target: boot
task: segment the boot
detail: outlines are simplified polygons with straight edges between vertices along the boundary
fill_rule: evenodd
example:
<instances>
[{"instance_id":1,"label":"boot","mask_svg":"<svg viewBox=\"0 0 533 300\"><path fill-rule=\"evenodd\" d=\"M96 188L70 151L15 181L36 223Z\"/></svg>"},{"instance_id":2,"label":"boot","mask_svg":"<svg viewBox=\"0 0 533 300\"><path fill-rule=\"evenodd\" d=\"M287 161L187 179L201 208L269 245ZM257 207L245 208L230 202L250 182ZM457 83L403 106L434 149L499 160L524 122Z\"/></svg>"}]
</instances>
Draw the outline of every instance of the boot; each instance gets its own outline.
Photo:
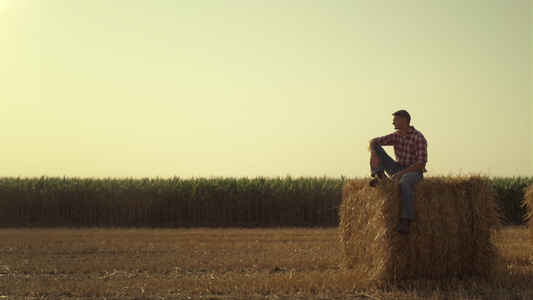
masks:
<instances>
[{"instance_id":1,"label":"boot","mask_svg":"<svg viewBox=\"0 0 533 300\"><path fill-rule=\"evenodd\" d=\"M371 177L375 178L373 179L369 182L369 184L371 187L375 187L377 184L381 182L381 181L384 177L384 172L376 172L372 174Z\"/></svg>"},{"instance_id":2,"label":"boot","mask_svg":"<svg viewBox=\"0 0 533 300\"><path fill-rule=\"evenodd\" d=\"M410 224L411 220L402 218L400 224L395 230L397 232L399 232L403 234L409 234L410 230Z\"/></svg>"}]
</instances>

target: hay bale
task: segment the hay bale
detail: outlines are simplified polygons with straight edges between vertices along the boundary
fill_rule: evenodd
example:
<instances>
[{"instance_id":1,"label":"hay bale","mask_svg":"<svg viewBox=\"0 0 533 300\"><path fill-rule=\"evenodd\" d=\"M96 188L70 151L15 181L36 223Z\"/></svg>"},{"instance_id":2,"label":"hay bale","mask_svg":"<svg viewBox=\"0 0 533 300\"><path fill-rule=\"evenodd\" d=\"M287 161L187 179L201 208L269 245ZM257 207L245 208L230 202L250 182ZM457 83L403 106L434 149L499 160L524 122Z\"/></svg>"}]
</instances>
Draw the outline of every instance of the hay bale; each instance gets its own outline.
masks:
<instances>
[{"instance_id":1,"label":"hay bale","mask_svg":"<svg viewBox=\"0 0 533 300\"><path fill-rule=\"evenodd\" d=\"M414 200L415 221L411 225L411 231L408 236L393 231L400 222L401 202L398 182L388 179L375 188L368 187L368 180L347 181L343 189L343 199L340 209L340 229L345 249L347 267L370 280L383 280L413 278L432 278L470 274L490 277L496 270L495 265L499 255L493 241L493 234L500 223L500 218L488 178L476 176L468 177L444 177L426 178L414 187Z\"/></svg>"},{"instance_id":2,"label":"hay bale","mask_svg":"<svg viewBox=\"0 0 533 300\"><path fill-rule=\"evenodd\" d=\"M526 209L527 212L524 219L528 225L532 238L533 238L533 184L527 186L524 190L524 198L522 206Z\"/></svg>"}]
</instances>

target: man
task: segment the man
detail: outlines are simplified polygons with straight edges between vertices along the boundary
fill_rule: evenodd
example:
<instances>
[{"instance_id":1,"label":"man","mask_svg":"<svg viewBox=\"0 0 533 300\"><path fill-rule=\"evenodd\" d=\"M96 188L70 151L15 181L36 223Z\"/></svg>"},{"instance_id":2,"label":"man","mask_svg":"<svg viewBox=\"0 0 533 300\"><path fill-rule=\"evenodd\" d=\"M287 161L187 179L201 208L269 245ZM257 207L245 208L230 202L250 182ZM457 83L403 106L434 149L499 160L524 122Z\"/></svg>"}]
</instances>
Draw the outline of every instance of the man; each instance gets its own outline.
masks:
<instances>
[{"instance_id":1,"label":"man","mask_svg":"<svg viewBox=\"0 0 533 300\"><path fill-rule=\"evenodd\" d=\"M394 180L399 180L400 186L402 205L401 220L400 224L396 229L397 232L408 234L410 230L410 224L414 219L413 196L413 185L423 179L423 175L427 161L427 142L423 134L416 130L410 123L411 118L408 112L403 109L393 113L393 125L397 131L391 134L373 139L369 141L368 149L371 153L370 160L371 169L373 180L369 183L373 187L377 185L386 173ZM381 146L394 146L394 152L396 157L396 161L389 156Z\"/></svg>"}]
</instances>

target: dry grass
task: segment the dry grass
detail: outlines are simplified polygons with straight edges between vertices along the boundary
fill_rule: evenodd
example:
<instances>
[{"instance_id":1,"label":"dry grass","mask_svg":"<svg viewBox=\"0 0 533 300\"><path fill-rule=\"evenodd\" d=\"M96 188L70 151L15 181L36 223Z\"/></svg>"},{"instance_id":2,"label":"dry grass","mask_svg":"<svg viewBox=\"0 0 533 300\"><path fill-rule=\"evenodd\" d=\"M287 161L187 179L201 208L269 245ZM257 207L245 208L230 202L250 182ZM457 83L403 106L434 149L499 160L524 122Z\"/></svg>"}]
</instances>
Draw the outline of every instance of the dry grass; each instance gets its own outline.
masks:
<instances>
[{"instance_id":1,"label":"dry grass","mask_svg":"<svg viewBox=\"0 0 533 300\"><path fill-rule=\"evenodd\" d=\"M507 271L492 282L476 277L409 280L371 283L344 268L344 254L338 228L316 229L137 229L0 229L0 298L41 298L45 299L70 298L102 298L229 299L382 299L386 298L407 299L533 299L533 291L530 287L533 280L533 250L523 227L503 228L496 245L504 255Z\"/></svg>"}]
</instances>

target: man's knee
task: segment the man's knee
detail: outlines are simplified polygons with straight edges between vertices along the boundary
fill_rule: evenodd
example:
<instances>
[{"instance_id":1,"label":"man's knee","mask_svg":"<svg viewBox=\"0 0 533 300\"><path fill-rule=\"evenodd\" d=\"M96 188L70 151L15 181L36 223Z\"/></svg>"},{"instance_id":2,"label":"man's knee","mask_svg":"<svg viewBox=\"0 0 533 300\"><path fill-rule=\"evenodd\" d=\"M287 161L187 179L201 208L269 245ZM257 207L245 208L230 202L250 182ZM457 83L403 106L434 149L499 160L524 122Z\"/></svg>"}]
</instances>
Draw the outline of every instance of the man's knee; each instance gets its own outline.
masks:
<instances>
[{"instance_id":1,"label":"man's knee","mask_svg":"<svg viewBox=\"0 0 533 300\"><path fill-rule=\"evenodd\" d=\"M381 153L385 152L385 151L382 146L376 143L374 146L375 149L377 153Z\"/></svg>"},{"instance_id":2,"label":"man's knee","mask_svg":"<svg viewBox=\"0 0 533 300\"><path fill-rule=\"evenodd\" d=\"M420 181L422 178L420 172L408 172L401 177L400 181L400 185L403 186L412 186L416 183Z\"/></svg>"}]
</instances>

